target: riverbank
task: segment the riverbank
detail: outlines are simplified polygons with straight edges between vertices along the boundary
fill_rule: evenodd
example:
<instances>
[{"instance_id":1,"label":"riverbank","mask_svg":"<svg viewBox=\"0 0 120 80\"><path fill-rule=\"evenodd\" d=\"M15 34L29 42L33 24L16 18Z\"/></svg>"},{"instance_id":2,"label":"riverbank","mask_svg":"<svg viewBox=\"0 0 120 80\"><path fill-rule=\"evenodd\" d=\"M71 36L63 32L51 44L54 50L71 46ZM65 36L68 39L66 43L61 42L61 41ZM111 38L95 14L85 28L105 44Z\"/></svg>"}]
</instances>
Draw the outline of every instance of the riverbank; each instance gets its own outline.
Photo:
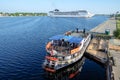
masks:
<instances>
[{"instance_id":1,"label":"riverbank","mask_svg":"<svg viewBox=\"0 0 120 80\"><path fill-rule=\"evenodd\" d=\"M110 39L108 45L108 52L109 64L108 64L111 68L110 72L111 70L110 75L111 79L107 79L110 80L112 79L113 80L120 80L120 68L119 70L120 66L120 58L119 60L120 56L120 49L118 49L120 46L120 40L116 39ZM105 33L105 30L108 29L110 30L110 35L113 36L113 31L116 30L116 22L115 18L110 18L110 19L101 24L96 27L90 30L93 32ZM111 46L112 43L113 46ZM113 47L114 46L116 47Z\"/></svg>"},{"instance_id":2,"label":"riverbank","mask_svg":"<svg viewBox=\"0 0 120 80\"><path fill-rule=\"evenodd\" d=\"M23 12L10 13L6 13L0 12L0 17L9 16L47 16L47 13L35 13Z\"/></svg>"}]
</instances>

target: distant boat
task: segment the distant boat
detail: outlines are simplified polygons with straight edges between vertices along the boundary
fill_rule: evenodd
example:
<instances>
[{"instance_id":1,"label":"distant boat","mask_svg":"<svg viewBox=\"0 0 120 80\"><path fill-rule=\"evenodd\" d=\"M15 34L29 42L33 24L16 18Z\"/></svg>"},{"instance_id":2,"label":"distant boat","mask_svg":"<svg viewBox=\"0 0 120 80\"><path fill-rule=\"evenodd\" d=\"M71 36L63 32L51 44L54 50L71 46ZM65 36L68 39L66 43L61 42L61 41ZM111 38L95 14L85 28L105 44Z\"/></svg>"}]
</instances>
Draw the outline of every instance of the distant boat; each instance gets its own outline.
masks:
<instances>
[{"instance_id":1,"label":"distant boat","mask_svg":"<svg viewBox=\"0 0 120 80\"><path fill-rule=\"evenodd\" d=\"M93 16L95 15L85 10L72 11L62 12L57 9L53 10L55 11L49 11L49 12L48 16L55 17L83 17L88 18Z\"/></svg>"}]
</instances>

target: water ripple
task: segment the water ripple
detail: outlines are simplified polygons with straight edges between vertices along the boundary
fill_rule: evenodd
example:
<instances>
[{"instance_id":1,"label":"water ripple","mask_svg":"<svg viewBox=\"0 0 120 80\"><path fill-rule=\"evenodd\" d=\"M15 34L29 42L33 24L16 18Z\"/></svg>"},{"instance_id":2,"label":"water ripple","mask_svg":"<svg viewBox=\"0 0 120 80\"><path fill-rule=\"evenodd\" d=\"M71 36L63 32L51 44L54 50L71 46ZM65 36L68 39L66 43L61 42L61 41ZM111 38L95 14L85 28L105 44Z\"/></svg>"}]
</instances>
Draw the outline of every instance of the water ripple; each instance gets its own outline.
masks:
<instances>
[{"instance_id":1,"label":"water ripple","mask_svg":"<svg viewBox=\"0 0 120 80\"><path fill-rule=\"evenodd\" d=\"M81 29L83 28L90 29L98 25L108 19L108 17L104 16L95 16L91 18L64 18L38 17L8 17L0 18L0 80L45 80L43 77L43 71L42 66L41 66L44 59L45 53L46 55L45 47L45 43L47 43L49 37L50 37L57 34L61 34L65 32L66 31L75 29L77 27ZM87 61L88 65L85 65L84 67L85 69L83 70L88 70L92 65L91 65L92 63L89 64L89 61ZM87 73L85 72L87 71L83 71L83 74ZM88 69L86 69L86 66L89 66ZM92 64L95 66L97 66L96 64ZM100 69L100 67L99 67L95 69ZM93 80L95 79L90 78ZM83 78L85 76L84 74ZM83 79L86 80L88 79ZM100 72L99 74L101 74Z\"/></svg>"}]
</instances>

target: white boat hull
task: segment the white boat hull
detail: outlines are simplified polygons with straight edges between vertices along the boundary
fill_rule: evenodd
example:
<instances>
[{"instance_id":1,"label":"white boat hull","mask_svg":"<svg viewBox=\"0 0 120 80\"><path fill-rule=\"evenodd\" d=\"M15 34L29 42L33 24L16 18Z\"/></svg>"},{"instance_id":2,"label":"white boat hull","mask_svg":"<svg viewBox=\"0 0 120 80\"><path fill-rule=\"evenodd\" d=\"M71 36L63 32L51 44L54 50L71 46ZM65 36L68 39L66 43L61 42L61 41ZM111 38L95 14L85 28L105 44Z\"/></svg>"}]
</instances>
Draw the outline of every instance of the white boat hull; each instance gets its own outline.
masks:
<instances>
[{"instance_id":1,"label":"white boat hull","mask_svg":"<svg viewBox=\"0 0 120 80\"><path fill-rule=\"evenodd\" d=\"M47 16L54 17L75 17L88 18L94 16L94 14L89 14L91 15L49 15Z\"/></svg>"}]
</instances>

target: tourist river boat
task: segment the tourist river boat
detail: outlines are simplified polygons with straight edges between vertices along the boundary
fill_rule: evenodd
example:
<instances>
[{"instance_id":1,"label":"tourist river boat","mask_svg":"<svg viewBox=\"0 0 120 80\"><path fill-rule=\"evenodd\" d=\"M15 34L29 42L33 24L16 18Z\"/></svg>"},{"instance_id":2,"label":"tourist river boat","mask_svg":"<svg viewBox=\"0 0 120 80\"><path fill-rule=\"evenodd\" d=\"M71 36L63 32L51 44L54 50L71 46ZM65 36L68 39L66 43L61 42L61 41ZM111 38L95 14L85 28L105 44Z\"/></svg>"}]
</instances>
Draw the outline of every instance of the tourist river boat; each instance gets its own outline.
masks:
<instances>
[{"instance_id":1,"label":"tourist river boat","mask_svg":"<svg viewBox=\"0 0 120 80\"><path fill-rule=\"evenodd\" d=\"M81 31L77 29L73 31L69 31L67 32L63 35L57 35L50 38L48 39L50 40L47 44L46 46L47 54L45 57L45 62L44 60L43 66L44 70L49 73L55 73L62 69L63 69L73 64L78 61L82 58L85 51L91 39L91 34L89 34L89 33L85 31L85 29Z\"/></svg>"}]
</instances>

